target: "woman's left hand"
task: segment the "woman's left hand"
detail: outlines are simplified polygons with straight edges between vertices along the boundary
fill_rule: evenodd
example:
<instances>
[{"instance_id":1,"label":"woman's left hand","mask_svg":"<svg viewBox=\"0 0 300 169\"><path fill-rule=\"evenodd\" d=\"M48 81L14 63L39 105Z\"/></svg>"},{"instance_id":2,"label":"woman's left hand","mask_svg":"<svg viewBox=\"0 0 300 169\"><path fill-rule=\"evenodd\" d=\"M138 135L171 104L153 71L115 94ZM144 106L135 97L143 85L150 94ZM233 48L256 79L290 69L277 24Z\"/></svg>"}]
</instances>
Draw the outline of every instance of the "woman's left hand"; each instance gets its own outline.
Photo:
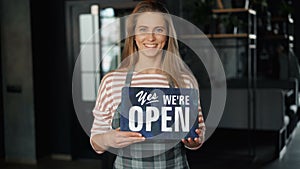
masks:
<instances>
[{"instance_id":1,"label":"woman's left hand","mask_svg":"<svg viewBox=\"0 0 300 169\"><path fill-rule=\"evenodd\" d=\"M182 142L188 147L192 149L194 148L196 149L198 148L203 144L204 140L205 130L205 126L201 127L200 127L194 131L198 134L199 137L193 138L195 139L190 138L186 139L182 139ZM198 117L198 121L199 125L204 122L203 117L204 116L200 115Z\"/></svg>"},{"instance_id":2,"label":"woman's left hand","mask_svg":"<svg viewBox=\"0 0 300 169\"><path fill-rule=\"evenodd\" d=\"M203 138L202 135L201 130L199 129L194 130L196 131L196 133L200 136L193 139L191 138L186 139L182 139L182 141L187 147L191 148L195 148L200 146L203 142L204 141L200 139Z\"/></svg>"}]
</instances>

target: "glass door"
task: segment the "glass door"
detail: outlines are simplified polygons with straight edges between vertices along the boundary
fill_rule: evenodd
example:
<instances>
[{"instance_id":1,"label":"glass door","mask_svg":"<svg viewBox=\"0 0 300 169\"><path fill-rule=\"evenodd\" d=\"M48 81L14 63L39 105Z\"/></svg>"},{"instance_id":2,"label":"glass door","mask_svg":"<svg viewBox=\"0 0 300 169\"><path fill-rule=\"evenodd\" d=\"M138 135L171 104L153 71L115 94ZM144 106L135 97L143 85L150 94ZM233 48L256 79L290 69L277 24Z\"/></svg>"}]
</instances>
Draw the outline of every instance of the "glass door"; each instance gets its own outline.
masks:
<instances>
[{"instance_id":1,"label":"glass door","mask_svg":"<svg viewBox=\"0 0 300 169\"><path fill-rule=\"evenodd\" d=\"M105 74L117 67L121 57L121 36L124 24L118 18L129 14L137 2L125 0L127 2L121 1L86 1L66 2L66 20L68 56L73 69L71 70L73 78L72 86L73 96L73 103L75 111L72 115L72 134L71 138L72 146L72 158L84 158L97 157L91 147L89 141L90 131L93 121L93 116L92 111L94 107L98 89L101 79Z\"/></svg>"},{"instance_id":2,"label":"glass door","mask_svg":"<svg viewBox=\"0 0 300 169\"><path fill-rule=\"evenodd\" d=\"M97 90L99 86L100 80L106 73L116 68L118 64L121 52L120 41L120 24L118 19L114 15L114 9L112 8L99 9L99 5L91 5L91 13L87 14L79 14L79 29L80 53L77 60L79 67L81 82L81 98L83 101L90 102L88 101L94 102L97 94ZM101 28L101 26L112 24L114 25L113 30L107 31L109 30Z\"/></svg>"}]
</instances>

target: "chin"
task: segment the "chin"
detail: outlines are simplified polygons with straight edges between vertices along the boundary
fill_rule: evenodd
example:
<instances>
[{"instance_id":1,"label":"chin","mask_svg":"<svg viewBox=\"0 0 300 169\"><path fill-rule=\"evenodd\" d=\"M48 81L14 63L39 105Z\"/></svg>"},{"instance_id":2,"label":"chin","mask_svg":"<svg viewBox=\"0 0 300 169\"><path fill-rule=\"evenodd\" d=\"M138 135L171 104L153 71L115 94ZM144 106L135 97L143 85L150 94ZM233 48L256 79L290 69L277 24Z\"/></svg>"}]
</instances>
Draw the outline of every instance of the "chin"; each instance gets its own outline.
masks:
<instances>
[{"instance_id":1,"label":"chin","mask_svg":"<svg viewBox=\"0 0 300 169\"><path fill-rule=\"evenodd\" d=\"M159 55L162 54L162 50L160 49L146 49L140 52L144 53L142 54L148 57L154 57Z\"/></svg>"}]
</instances>

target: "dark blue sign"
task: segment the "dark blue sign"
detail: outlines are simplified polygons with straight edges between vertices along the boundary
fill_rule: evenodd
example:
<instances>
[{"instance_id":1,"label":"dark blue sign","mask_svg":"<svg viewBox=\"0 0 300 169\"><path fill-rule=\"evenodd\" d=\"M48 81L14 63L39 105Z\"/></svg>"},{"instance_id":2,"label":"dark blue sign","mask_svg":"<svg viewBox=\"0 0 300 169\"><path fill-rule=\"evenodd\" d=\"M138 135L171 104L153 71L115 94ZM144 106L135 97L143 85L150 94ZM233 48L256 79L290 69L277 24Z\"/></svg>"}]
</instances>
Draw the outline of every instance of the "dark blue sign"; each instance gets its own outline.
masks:
<instances>
[{"instance_id":1,"label":"dark blue sign","mask_svg":"<svg viewBox=\"0 0 300 169\"><path fill-rule=\"evenodd\" d=\"M141 133L145 137L149 139L165 140L166 139L179 139L191 137L192 138L199 137L195 130L198 126L198 93L196 89L178 88L151 88L129 87L123 87L122 92L120 126L121 131L133 131Z\"/></svg>"}]
</instances>

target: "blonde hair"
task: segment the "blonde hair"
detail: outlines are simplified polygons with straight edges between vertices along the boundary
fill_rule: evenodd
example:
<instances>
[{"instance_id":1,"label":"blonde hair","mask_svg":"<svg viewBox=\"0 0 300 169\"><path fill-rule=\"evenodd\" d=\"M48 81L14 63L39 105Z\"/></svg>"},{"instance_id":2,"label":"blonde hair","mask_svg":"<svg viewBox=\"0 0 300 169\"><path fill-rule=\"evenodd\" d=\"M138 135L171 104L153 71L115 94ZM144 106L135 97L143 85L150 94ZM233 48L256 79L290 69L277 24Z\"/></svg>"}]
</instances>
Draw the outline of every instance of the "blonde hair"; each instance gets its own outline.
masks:
<instances>
[{"instance_id":1,"label":"blonde hair","mask_svg":"<svg viewBox=\"0 0 300 169\"><path fill-rule=\"evenodd\" d=\"M190 70L186 67L180 55L179 50L176 33L173 24L171 17L168 11L164 6L164 5L158 2L152 1L143 1L138 3L134 9L131 15L128 17L126 26L127 32L126 32L128 37L125 39L125 43L122 55L123 62L121 64L120 69L129 68L136 64L138 60L137 52L138 50L134 39L136 22L137 20L138 14L145 12L158 12L162 14L164 18L167 28L167 41L165 46L163 50L167 52L163 52L162 65L162 70L169 80L173 81L177 87L185 87L190 86L190 84L186 84L182 75L186 75L188 76L193 88L198 88L198 84L194 76Z\"/></svg>"}]
</instances>

